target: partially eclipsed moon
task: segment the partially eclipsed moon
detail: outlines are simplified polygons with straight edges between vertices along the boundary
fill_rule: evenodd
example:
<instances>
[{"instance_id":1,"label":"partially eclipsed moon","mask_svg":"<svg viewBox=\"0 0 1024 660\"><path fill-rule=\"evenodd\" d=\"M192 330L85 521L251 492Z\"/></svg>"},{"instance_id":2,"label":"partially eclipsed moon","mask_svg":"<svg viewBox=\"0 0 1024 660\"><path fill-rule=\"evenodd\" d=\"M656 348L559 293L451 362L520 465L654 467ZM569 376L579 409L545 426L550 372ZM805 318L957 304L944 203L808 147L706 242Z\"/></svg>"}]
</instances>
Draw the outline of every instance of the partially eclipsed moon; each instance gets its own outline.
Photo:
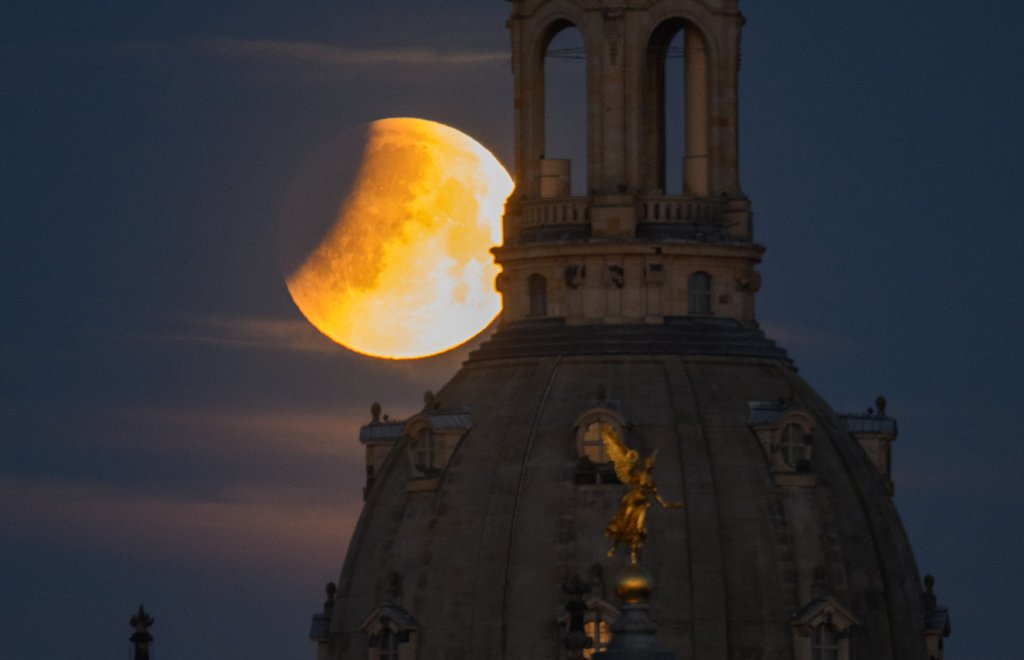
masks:
<instances>
[{"instance_id":1,"label":"partially eclipsed moon","mask_svg":"<svg viewBox=\"0 0 1024 660\"><path fill-rule=\"evenodd\" d=\"M317 235L318 242L297 260L285 279L292 298L307 320L331 339L355 351L376 357L409 358L430 356L462 344L485 328L500 311L500 297L493 286L498 270L488 249L500 243L502 206L513 187L511 178L494 156L472 138L444 124L413 118L390 118L370 123L361 135L361 151L344 155L359 162L355 177L328 227Z\"/></svg>"}]
</instances>

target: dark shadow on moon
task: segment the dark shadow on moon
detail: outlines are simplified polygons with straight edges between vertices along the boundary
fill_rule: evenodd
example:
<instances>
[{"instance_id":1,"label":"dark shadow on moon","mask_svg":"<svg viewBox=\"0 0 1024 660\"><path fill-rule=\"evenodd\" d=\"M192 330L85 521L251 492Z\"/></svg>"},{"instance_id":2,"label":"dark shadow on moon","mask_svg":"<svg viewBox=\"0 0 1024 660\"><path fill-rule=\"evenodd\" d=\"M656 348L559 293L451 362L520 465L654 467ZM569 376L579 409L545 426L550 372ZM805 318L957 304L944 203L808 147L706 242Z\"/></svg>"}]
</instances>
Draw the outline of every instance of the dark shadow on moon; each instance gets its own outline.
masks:
<instances>
[{"instance_id":1,"label":"dark shadow on moon","mask_svg":"<svg viewBox=\"0 0 1024 660\"><path fill-rule=\"evenodd\" d=\"M356 186L371 133L371 124L363 124L349 129L329 141L299 170L288 189L282 206L277 239L277 259L282 274L286 280L296 273L314 250L321 244L337 220L343 203Z\"/></svg>"}]
</instances>

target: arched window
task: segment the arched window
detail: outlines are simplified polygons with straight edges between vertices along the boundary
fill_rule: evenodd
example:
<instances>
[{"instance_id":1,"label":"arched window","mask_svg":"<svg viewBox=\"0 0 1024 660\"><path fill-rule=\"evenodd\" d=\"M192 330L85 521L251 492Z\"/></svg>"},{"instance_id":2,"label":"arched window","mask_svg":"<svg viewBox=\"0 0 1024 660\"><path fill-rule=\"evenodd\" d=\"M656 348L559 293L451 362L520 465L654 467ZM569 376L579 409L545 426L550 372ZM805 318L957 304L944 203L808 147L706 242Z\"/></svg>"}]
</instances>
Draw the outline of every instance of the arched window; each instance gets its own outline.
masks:
<instances>
[{"instance_id":1,"label":"arched window","mask_svg":"<svg viewBox=\"0 0 1024 660\"><path fill-rule=\"evenodd\" d=\"M645 73L648 98L644 105L646 159L648 164L647 186L670 194L678 194L680 180L683 195L701 197L710 195L709 166L709 75L707 45L703 34L693 25L681 19L670 19L661 24L653 32L647 48Z\"/></svg>"},{"instance_id":2,"label":"arched window","mask_svg":"<svg viewBox=\"0 0 1024 660\"><path fill-rule=\"evenodd\" d=\"M811 647L812 655L811 660L840 660L840 650L839 637L837 629L829 623L823 622L815 627L811 635Z\"/></svg>"},{"instance_id":3,"label":"arched window","mask_svg":"<svg viewBox=\"0 0 1024 660\"><path fill-rule=\"evenodd\" d=\"M807 455L806 450L807 446L804 429L800 426L796 424L790 423L783 428L779 442L779 448L780 456L786 464L794 468L801 468L806 461Z\"/></svg>"},{"instance_id":4,"label":"arched window","mask_svg":"<svg viewBox=\"0 0 1024 660\"><path fill-rule=\"evenodd\" d=\"M585 195L587 183L587 147L586 138L587 114L586 53L582 33L569 21L560 21L551 27L551 37L545 50L543 64L544 90L544 131L543 158L550 163L546 172L542 167L541 176L565 179L559 183L550 182L544 187L551 191L541 196L559 197L569 195ZM557 161L565 164L560 167L553 164Z\"/></svg>"},{"instance_id":5,"label":"arched window","mask_svg":"<svg viewBox=\"0 0 1024 660\"><path fill-rule=\"evenodd\" d=\"M527 283L529 302L529 316L536 317L542 317L547 315L547 283L545 277L536 273L529 276Z\"/></svg>"},{"instance_id":6,"label":"arched window","mask_svg":"<svg viewBox=\"0 0 1024 660\"><path fill-rule=\"evenodd\" d=\"M688 279L688 312L692 315L711 315L711 276L705 272L699 271L690 275Z\"/></svg>"},{"instance_id":7,"label":"arched window","mask_svg":"<svg viewBox=\"0 0 1024 660\"><path fill-rule=\"evenodd\" d=\"M415 433L412 443L413 458L414 466L420 471L426 473L433 470L436 456L436 443L434 434L432 429L428 427L424 427Z\"/></svg>"}]
</instances>

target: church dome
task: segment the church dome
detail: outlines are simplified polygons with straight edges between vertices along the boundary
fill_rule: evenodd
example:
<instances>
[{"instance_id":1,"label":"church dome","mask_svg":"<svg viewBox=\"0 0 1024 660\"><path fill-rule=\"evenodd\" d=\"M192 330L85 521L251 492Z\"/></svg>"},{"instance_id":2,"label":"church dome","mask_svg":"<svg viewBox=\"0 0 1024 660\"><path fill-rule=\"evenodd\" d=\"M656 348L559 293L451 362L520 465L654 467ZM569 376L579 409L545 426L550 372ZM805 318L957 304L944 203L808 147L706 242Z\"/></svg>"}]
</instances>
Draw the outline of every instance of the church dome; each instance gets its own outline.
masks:
<instances>
[{"instance_id":1,"label":"church dome","mask_svg":"<svg viewBox=\"0 0 1024 660\"><path fill-rule=\"evenodd\" d=\"M648 607L662 647L681 660L938 660L949 619L930 591L923 594L914 558L891 498L890 445L898 432L880 397L870 414L839 415L801 378L785 351L760 332L753 309L763 248L753 241L750 203L739 187L736 95L741 17L736 0L624 0L613 8L588 0L513 0L511 17L516 127L516 190L505 207L503 245L494 249L504 306L497 331L414 417L401 421L382 420L378 406L359 434L368 454L365 506L349 547L337 591L313 625L320 660L555 660L590 657L603 648L621 607ZM572 25L584 33L587 84L587 195L570 195L570 162L545 156L544 53L555 33ZM666 61L681 33L685 75L685 154L680 191L666 184ZM642 516L618 517L630 474L616 468L614 457L633 453L644 460L661 499ZM627 606L616 597L616 577L630 562L630 546L612 550L605 528L630 531L645 578L625 590Z\"/></svg>"},{"instance_id":2,"label":"church dome","mask_svg":"<svg viewBox=\"0 0 1024 660\"><path fill-rule=\"evenodd\" d=\"M339 657L368 657L373 612L385 605L400 606L416 624L415 640L420 658L558 658L564 634L564 582L578 573L591 583L590 598L614 605L614 575L627 564L628 551L609 558L604 531L624 490L586 441L589 426L606 423L643 456L658 452L654 476L663 498L683 501L683 509L652 508L647 518L649 536L639 561L655 585L649 604L662 644L682 658L796 658L802 634L798 613L817 604L840 611L857 658L905 660L922 657L923 604L914 558L887 490L887 480L847 428L852 422L834 413L784 358L751 355L626 352L594 354L489 355L486 344L417 416L406 422L370 424L364 431L402 426L398 441L374 477L344 568L332 623ZM417 433L432 431L433 463L418 462ZM883 434L893 420L877 415L858 420ZM798 426L802 447L787 446L783 435Z\"/></svg>"}]
</instances>

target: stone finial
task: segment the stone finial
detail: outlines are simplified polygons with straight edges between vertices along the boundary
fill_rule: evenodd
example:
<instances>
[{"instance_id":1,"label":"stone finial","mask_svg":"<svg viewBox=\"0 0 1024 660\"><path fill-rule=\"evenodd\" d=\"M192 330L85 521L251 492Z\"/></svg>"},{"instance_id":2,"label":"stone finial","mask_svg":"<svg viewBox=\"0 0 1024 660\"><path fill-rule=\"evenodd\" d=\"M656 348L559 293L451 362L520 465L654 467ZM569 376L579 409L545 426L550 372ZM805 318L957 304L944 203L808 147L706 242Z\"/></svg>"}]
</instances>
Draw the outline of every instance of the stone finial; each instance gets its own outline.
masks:
<instances>
[{"instance_id":1,"label":"stone finial","mask_svg":"<svg viewBox=\"0 0 1024 660\"><path fill-rule=\"evenodd\" d=\"M431 390L427 390L424 394L423 398L424 402L424 409L429 410L437 407L437 403L435 395Z\"/></svg>"},{"instance_id":2,"label":"stone finial","mask_svg":"<svg viewBox=\"0 0 1024 660\"><path fill-rule=\"evenodd\" d=\"M924 577L924 583L926 591L924 595L925 609L927 611L935 610L937 606L937 598L934 591L935 578L929 574Z\"/></svg>"},{"instance_id":3,"label":"stone finial","mask_svg":"<svg viewBox=\"0 0 1024 660\"><path fill-rule=\"evenodd\" d=\"M323 614L327 616L331 616L335 602L335 596L337 588L335 583L332 581L325 584L325 592L327 597L323 605Z\"/></svg>"},{"instance_id":4,"label":"stone finial","mask_svg":"<svg viewBox=\"0 0 1024 660\"><path fill-rule=\"evenodd\" d=\"M372 419L371 423L376 424L380 422L381 409L381 405L377 402L373 402L371 405L371 415Z\"/></svg>"},{"instance_id":5,"label":"stone finial","mask_svg":"<svg viewBox=\"0 0 1024 660\"><path fill-rule=\"evenodd\" d=\"M134 646L134 660L149 660L148 648L153 639L152 635L148 631L149 627L153 625L154 619L144 610L144 606L141 603L136 614L131 617L129 624L136 630L130 638Z\"/></svg>"},{"instance_id":6,"label":"stone finial","mask_svg":"<svg viewBox=\"0 0 1024 660\"><path fill-rule=\"evenodd\" d=\"M336 586L334 582L328 582L325 586L325 592L327 597L323 605L322 612L318 614L313 614L310 630L310 639L318 644L318 658L324 657L322 652L325 647L323 645L327 643L329 639L330 624L335 602Z\"/></svg>"},{"instance_id":7,"label":"stone finial","mask_svg":"<svg viewBox=\"0 0 1024 660\"><path fill-rule=\"evenodd\" d=\"M887 401L885 397L881 395L877 395L875 402L875 405L877 409L879 417L884 417L887 405Z\"/></svg>"}]
</instances>

